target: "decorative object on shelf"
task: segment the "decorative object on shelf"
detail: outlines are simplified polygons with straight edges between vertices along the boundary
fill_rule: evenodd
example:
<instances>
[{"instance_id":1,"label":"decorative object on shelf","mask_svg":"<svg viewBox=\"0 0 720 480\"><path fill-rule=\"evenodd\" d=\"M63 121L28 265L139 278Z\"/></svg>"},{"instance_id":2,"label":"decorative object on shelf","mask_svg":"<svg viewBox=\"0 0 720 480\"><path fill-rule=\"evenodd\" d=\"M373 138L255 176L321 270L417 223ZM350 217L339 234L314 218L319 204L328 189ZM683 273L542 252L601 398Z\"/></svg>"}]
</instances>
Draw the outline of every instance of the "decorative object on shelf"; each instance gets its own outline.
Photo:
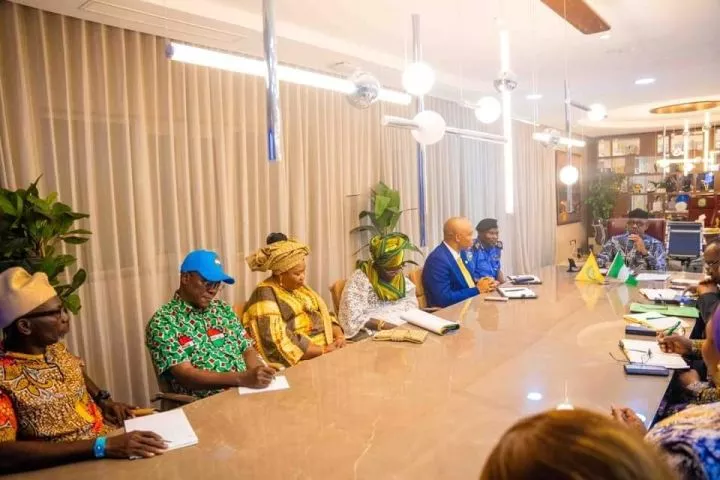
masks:
<instances>
[{"instance_id":1,"label":"decorative object on shelf","mask_svg":"<svg viewBox=\"0 0 720 480\"><path fill-rule=\"evenodd\" d=\"M573 154L572 161L567 161L567 152L555 150L557 177L561 179L556 185L557 205L558 210L557 215L557 224L560 225L579 222L582 220L582 203L581 189L576 186L580 184L580 173L578 170L575 180L575 185L562 183L562 179L569 174L568 167L577 170L574 166L581 164L581 156L578 154ZM572 189L572 194L568 195L568 189ZM571 178L564 178L568 180Z\"/></svg>"},{"instance_id":2,"label":"decorative object on shelf","mask_svg":"<svg viewBox=\"0 0 720 480\"><path fill-rule=\"evenodd\" d=\"M67 268L76 263L76 257L62 252L62 245L78 245L86 243L89 239L90 231L72 227L77 220L88 218L87 214L75 212L67 205L57 201L57 193L53 192L45 198L40 197L37 186L40 177L26 189L10 190L0 188L0 239L0 272L17 265L32 273L45 272L65 307L73 313L77 313L81 307L80 299L76 292L88 277L86 271L81 268L76 271L69 283L61 283Z\"/></svg>"},{"instance_id":3,"label":"decorative object on shelf","mask_svg":"<svg viewBox=\"0 0 720 480\"><path fill-rule=\"evenodd\" d=\"M676 201L675 206L675 210L679 212L682 212L687 211L688 205L686 202L680 201Z\"/></svg>"},{"instance_id":4,"label":"decorative object on shelf","mask_svg":"<svg viewBox=\"0 0 720 480\"><path fill-rule=\"evenodd\" d=\"M664 203L662 199L660 198L656 198L652 205L652 207L651 211L654 212L662 212L664 209Z\"/></svg>"},{"instance_id":5,"label":"decorative object on shelf","mask_svg":"<svg viewBox=\"0 0 720 480\"><path fill-rule=\"evenodd\" d=\"M656 182L649 181L649 185L647 186L646 191L649 193L653 193L657 191L657 187L658 183Z\"/></svg>"},{"instance_id":6,"label":"decorative object on shelf","mask_svg":"<svg viewBox=\"0 0 720 480\"><path fill-rule=\"evenodd\" d=\"M636 184L633 184L633 193L638 194L639 194L643 193L643 185L638 183L634 183Z\"/></svg>"},{"instance_id":7,"label":"decorative object on shelf","mask_svg":"<svg viewBox=\"0 0 720 480\"><path fill-rule=\"evenodd\" d=\"M699 208L705 208L707 204L707 199L703 198L699 198L697 203Z\"/></svg>"}]
</instances>

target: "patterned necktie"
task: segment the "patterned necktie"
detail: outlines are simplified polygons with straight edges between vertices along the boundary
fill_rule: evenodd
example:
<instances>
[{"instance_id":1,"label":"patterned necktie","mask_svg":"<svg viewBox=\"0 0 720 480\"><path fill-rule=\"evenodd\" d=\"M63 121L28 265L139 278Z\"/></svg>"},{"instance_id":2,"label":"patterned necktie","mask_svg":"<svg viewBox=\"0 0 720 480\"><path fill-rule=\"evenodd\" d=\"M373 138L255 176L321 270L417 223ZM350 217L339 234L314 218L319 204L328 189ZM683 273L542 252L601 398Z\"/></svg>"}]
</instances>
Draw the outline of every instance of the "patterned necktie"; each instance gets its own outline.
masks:
<instances>
[{"instance_id":1,"label":"patterned necktie","mask_svg":"<svg viewBox=\"0 0 720 480\"><path fill-rule=\"evenodd\" d=\"M464 278L465 278L468 288L471 288L475 286L472 277L466 267L461 257L459 255L456 260Z\"/></svg>"}]
</instances>

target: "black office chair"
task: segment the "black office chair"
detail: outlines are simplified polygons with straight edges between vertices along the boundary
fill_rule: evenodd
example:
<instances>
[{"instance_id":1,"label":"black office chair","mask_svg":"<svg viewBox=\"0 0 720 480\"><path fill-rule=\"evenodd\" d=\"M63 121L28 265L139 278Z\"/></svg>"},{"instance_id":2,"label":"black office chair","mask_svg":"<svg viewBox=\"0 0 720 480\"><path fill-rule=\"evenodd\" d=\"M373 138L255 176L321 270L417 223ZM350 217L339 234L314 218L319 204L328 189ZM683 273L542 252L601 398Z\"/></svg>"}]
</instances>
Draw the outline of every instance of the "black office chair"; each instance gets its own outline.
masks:
<instances>
[{"instance_id":1,"label":"black office chair","mask_svg":"<svg viewBox=\"0 0 720 480\"><path fill-rule=\"evenodd\" d=\"M693 261L699 258L702 254L703 224L696 222L689 222L669 221L667 228L667 256L673 259L680 260L682 265L685 270L689 269Z\"/></svg>"}]
</instances>

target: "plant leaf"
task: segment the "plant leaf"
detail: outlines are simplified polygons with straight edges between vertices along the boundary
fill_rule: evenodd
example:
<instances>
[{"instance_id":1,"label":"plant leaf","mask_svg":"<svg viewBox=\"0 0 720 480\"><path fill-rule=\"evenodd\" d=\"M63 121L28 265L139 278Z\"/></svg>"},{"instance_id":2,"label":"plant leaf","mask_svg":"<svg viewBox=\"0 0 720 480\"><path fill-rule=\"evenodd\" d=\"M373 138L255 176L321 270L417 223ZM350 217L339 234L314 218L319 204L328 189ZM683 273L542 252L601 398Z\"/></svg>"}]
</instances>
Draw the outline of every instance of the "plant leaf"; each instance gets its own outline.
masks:
<instances>
[{"instance_id":1,"label":"plant leaf","mask_svg":"<svg viewBox=\"0 0 720 480\"><path fill-rule=\"evenodd\" d=\"M364 232L371 232L375 235L381 234L380 233L374 225L363 225L354 228L349 232L351 233Z\"/></svg>"},{"instance_id":2,"label":"plant leaf","mask_svg":"<svg viewBox=\"0 0 720 480\"><path fill-rule=\"evenodd\" d=\"M376 195L374 203L374 209L375 217L378 218L382 216L387 208L390 202L390 197L380 195Z\"/></svg>"},{"instance_id":3,"label":"plant leaf","mask_svg":"<svg viewBox=\"0 0 720 480\"><path fill-rule=\"evenodd\" d=\"M74 314L78 313L81 307L80 299L78 294L73 293L66 296L63 300L64 305L66 306L68 310Z\"/></svg>"},{"instance_id":4,"label":"plant leaf","mask_svg":"<svg viewBox=\"0 0 720 480\"><path fill-rule=\"evenodd\" d=\"M4 195L0 195L0 208L5 214L13 216L17 216L17 211L15 206L9 199L9 198Z\"/></svg>"},{"instance_id":5,"label":"plant leaf","mask_svg":"<svg viewBox=\"0 0 720 480\"><path fill-rule=\"evenodd\" d=\"M77 290L85 281L87 277L87 272L83 269L79 269L74 275L72 280L71 287L73 290Z\"/></svg>"},{"instance_id":6,"label":"plant leaf","mask_svg":"<svg viewBox=\"0 0 720 480\"><path fill-rule=\"evenodd\" d=\"M63 241L69 244L79 245L85 243L90 239L85 237L69 236L63 236L65 237L61 237Z\"/></svg>"}]
</instances>

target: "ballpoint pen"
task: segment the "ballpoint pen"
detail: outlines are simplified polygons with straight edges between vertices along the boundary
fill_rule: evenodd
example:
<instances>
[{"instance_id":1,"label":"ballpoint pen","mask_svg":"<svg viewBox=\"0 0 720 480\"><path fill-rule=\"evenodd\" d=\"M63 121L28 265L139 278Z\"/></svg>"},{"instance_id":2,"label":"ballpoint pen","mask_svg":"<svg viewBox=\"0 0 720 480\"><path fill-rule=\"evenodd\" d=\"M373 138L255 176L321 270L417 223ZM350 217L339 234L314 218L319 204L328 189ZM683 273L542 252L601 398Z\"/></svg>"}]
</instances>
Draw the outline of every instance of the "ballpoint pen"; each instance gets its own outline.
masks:
<instances>
[{"instance_id":1,"label":"ballpoint pen","mask_svg":"<svg viewBox=\"0 0 720 480\"><path fill-rule=\"evenodd\" d=\"M679 320L674 326L670 328L666 335L672 335L678 328L681 324L681 323Z\"/></svg>"}]
</instances>

